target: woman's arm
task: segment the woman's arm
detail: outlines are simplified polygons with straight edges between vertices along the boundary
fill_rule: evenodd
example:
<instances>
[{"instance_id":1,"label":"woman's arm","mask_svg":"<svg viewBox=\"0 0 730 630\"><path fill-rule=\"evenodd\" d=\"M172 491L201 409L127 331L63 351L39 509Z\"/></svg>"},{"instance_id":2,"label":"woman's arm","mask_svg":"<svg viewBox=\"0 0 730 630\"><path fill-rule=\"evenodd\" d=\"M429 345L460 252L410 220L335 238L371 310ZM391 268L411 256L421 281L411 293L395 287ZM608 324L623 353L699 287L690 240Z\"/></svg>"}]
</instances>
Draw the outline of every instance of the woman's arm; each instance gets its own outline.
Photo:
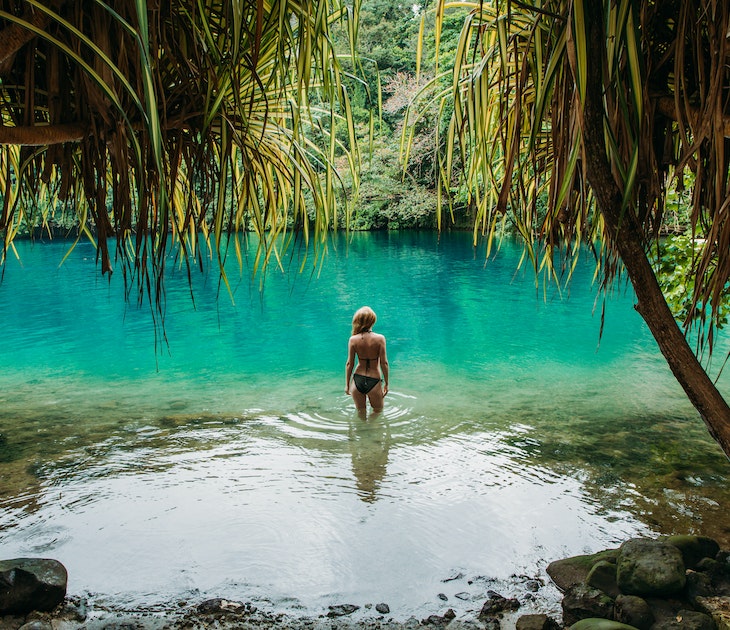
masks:
<instances>
[{"instance_id":1,"label":"woman's arm","mask_svg":"<svg viewBox=\"0 0 730 630\"><path fill-rule=\"evenodd\" d=\"M354 346L353 338L351 337L348 343L348 356L346 364L346 376L345 393L349 394L350 383L352 375L354 364L355 347Z\"/></svg>"},{"instance_id":2,"label":"woman's arm","mask_svg":"<svg viewBox=\"0 0 730 630\"><path fill-rule=\"evenodd\" d=\"M389 367L386 350L386 341L384 336L383 341L380 351L379 360L380 358L380 364L383 376L383 393L384 397L388 392L389 388Z\"/></svg>"}]
</instances>

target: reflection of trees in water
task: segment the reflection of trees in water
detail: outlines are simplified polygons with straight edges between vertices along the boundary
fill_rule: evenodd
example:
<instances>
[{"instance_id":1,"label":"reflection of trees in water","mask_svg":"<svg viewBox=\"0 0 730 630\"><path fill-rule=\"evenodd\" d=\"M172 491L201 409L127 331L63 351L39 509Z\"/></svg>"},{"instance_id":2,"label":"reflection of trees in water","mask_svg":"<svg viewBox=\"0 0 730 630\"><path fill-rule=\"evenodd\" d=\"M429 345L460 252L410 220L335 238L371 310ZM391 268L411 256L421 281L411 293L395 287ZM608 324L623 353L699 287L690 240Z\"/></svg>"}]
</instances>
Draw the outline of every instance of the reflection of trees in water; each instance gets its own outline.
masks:
<instances>
[{"instance_id":1,"label":"reflection of trees in water","mask_svg":"<svg viewBox=\"0 0 730 630\"><path fill-rule=\"evenodd\" d=\"M585 491L601 514L628 512L656 532L665 534L681 532L707 535L718 541L724 549L730 542L730 528L725 515L730 497L729 469L723 452L700 425L682 416L647 415L618 415L610 421L597 422L591 417L571 416L560 422L555 416L551 423L525 422L522 426L541 427L527 433L514 431L505 434L505 442L522 451L521 460L527 469L538 470L546 468L561 476L580 478ZM637 427L641 427L641 439L637 439Z\"/></svg>"},{"instance_id":2,"label":"reflection of trees in water","mask_svg":"<svg viewBox=\"0 0 730 630\"><path fill-rule=\"evenodd\" d=\"M350 424L349 437L349 443L352 459L352 467L359 496L364 502L373 503L377 500L377 495L387 471L388 452L391 440L390 430L385 417L378 413L373 413L368 417L364 415L353 419Z\"/></svg>"}]
</instances>

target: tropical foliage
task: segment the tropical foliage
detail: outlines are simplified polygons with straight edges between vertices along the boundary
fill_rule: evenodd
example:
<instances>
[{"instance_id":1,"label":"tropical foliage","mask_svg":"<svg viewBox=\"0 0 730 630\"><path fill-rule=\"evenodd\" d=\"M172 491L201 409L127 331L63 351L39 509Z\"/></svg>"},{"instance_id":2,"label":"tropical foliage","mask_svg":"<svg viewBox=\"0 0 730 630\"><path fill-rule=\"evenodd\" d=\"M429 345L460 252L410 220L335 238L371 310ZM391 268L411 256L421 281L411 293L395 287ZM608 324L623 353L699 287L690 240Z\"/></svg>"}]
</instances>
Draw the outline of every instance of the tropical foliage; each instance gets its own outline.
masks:
<instances>
[{"instance_id":1,"label":"tropical foliage","mask_svg":"<svg viewBox=\"0 0 730 630\"><path fill-rule=\"evenodd\" d=\"M604 0L600 2L581 0L441 2L436 14L469 7L457 51L450 88L434 93L448 126L447 149L439 154L440 198L449 199L456 184L466 189L477 209L477 222L491 238L502 216L509 211L535 269L557 277L560 269L567 270L585 243L596 252L597 276L605 288L625 272L637 293L637 305L676 376L726 452L730 456L730 410L698 362L674 321L651 265L664 221L667 180L673 177L681 190L687 171L694 179L689 218L697 250L687 268L692 292L684 324L687 329L694 324L711 352L717 327L724 317L723 301L730 278L729 162L726 149L730 126L730 106L726 95L730 84L730 6L721 0ZM418 124L421 109L411 114L410 125ZM568 263L559 268L553 264L557 259ZM457 158L465 167L454 169Z\"/></svg>"},{"instance_id":2,"label":"tropical foliage","mask_svg":"<svg viewBox=\"0 0 730 630\"><path fill-rule=\"evenodd\" d=\"M244 230L252 231L261 239L255 267L279 255L278 247L296 227L308 236L311 212L318 232L335 223L338 212L350 212L338 193L337 157L356 175L358 156L347 91L343 83L339 58L331 43L330 29L337 22L354 43L356 6L349 10L337 0L182 1L130 0L113 2L101 0L0 0L0 193L2 200L0 227L6 253L18 231L29 226L77 225L79 237L91 238L97 245L103 273L110 273L118 262L130 287L161 302L165 260L170 250L177 251L184 265L209 254L221 261L227 254L227 235ZM344 121L344 139L334 133L339 121Z\"/></svg>"}]
</instances>

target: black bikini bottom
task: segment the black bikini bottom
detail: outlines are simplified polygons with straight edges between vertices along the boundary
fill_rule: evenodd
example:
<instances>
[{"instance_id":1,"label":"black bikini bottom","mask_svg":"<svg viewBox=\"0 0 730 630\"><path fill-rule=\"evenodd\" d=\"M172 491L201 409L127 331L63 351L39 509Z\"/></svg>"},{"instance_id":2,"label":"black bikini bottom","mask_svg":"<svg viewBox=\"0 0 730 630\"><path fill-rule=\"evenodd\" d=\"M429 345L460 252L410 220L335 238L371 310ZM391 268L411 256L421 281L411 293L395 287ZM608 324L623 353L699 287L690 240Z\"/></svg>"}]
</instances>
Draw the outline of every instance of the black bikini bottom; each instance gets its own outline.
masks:
<instances>
[{"instance_id":1,"label":"black bikini bottom","mask_svg":"<svg viewBox=\"0 0 730 630\"><path fill-rule=\"evenodd\" d=\"M381 379L373 377L370 377L359 374L354 374L354 382L356 387L362 394L366 394L374 388L378 384L381 382Z\"/></svg>"}]
</instances>

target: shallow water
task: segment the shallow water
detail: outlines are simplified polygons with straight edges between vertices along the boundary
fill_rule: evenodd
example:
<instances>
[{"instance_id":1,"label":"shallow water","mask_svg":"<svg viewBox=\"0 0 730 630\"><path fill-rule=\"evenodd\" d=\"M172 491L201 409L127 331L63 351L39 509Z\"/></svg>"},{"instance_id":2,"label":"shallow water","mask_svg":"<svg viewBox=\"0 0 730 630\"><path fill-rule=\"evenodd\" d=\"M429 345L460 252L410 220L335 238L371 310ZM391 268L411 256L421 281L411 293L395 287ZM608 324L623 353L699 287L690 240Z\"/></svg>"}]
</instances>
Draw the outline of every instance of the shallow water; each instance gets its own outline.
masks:
<instances>
[{"instance_id":1,"label":"shallow water","mask_svg":"<svg viewBox=\"0 0 730 630\"><path fill-rule=\"evenodd\" d=\"M215 596L270 602L271 607L318 613L335 603L389 603L396 619L445 607L477 611L486 589L514 575L542 576L549 560L609 547L632 535L701 531L730 548L728 464L678 387L634 308L631 291L617 291L608 301L602 338L590 263L580 266L569 291L535 289L532 273L515 272L520 253L508 244L485 265L483 248L472 249L466 234L407 233L336 236L320 274L268 271L264 291L233 267L233 299L217 285L217 273L193 274L194 307L184 271L171 272L167 282L166 345L157 352L149 307L124 302L121 272L108 280L99 276L91 247L82 243L59 268L67 243L18 243L20 259L9 259L2 283L0 405L0 556L53 556L68 566L70 593L92 593L99 601L131 607ZM366 302L378 313L377 330L387 335L392 387L384 413L361 421L342 387L351 313Z\"/></svg>"}]
</instances>

